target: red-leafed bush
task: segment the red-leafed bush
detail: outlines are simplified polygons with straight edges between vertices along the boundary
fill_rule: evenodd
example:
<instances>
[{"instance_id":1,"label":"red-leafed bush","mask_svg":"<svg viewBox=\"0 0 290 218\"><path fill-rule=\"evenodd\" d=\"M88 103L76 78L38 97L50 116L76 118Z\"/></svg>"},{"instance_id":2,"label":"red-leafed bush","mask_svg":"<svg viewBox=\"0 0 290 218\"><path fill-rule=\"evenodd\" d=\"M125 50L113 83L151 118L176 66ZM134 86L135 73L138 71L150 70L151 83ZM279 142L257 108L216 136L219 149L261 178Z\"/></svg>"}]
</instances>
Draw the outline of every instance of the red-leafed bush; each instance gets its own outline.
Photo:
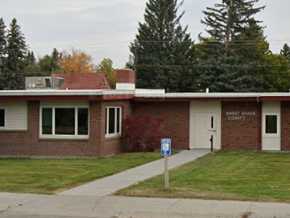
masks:
<instances>
[{"instance_id":1,"label":"red-leafed bush","mask_svg":"<svg viewBox=\"0 0 290 218\"><path fill-rule=\"evenodd\" d=\"M163 121L160 118L151 116L139 116L133 115L126 118L123 123L123 141L124 149L129 152L142 151L152 151L160 146L160 139L163 137L162 126Z\"/></svg>"}]
</instances>

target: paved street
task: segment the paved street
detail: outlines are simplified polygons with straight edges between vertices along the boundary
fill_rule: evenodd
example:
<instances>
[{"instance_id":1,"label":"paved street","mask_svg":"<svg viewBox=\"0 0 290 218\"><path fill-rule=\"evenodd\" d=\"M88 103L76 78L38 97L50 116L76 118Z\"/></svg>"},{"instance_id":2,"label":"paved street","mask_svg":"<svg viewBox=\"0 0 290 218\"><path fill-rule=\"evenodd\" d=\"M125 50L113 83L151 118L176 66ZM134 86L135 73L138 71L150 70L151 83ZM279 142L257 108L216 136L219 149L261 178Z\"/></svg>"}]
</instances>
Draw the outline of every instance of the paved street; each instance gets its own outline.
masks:
<instances>
[{"instance_id":1,"label":"paved street","mask_svg":"<svg viewBox=\"0 0 290 218\"><path fill-rule=\"evenodd\" d=\"M247 218L290 218L290 204L270 203L263 203L228 201L198 200L174 199L162 199L156 198L152 199L146 198L132 198L112 196L103 197L81 196L56 196L34 195L12 194L0 193L0 217L7 218L63 218L67 217L74 218L89 218L93 217L100 218L163 218L167 217L182 218L187 218L191 217L198 218Z\"/></svg>"},{"instance_id":2,"label":"paved street","mask_svg":"<svg viewBox=\"0 0 290 218\"><path fill-rule=\"evenodd\" d=\"M88 183L78 187L60 193L60 195L79 196L104 196L112 194L119 190L155 176L162 174L164 169L164 160L161 159L126 171ZM169 169L177 167L195 160L209 153L209 150L186 150L179 153L170 157L169 162Z\"/></svg>"}]
</instances>

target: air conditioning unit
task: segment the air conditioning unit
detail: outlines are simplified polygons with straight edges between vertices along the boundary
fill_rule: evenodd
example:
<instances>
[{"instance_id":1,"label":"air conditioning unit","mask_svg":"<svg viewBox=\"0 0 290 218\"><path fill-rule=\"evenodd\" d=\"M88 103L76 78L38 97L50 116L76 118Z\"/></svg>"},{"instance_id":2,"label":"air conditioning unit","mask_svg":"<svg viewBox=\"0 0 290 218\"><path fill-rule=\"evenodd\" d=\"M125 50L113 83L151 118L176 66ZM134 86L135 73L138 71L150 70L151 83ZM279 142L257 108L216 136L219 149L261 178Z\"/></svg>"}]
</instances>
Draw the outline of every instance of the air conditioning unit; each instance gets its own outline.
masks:
<instances>
[{"instance_id":1,"label":"air conditioning unit","mask_svg":"<svg viewBox=\"0 0 290 218\"><path fill-rule=\"evenodd\" d=\"M25 80L25 85L26 89L60 89L64 82L64 79L60 77L26 77Z\"/></svg>"}]
</instances>

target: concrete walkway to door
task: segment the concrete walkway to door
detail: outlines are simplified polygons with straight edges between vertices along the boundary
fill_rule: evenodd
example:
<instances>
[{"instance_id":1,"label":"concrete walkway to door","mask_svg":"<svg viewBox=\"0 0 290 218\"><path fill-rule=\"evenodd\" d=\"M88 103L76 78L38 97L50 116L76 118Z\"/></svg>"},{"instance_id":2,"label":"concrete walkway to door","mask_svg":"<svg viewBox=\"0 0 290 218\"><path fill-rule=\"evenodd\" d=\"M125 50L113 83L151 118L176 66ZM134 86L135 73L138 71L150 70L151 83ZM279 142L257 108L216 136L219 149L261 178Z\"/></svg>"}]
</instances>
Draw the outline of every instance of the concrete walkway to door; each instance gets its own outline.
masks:
<instances>
[{"instance_id":1,"label":"concrete walkway to door","mask_svg":"<svg viewBox=\"0 0 290 218\"><path fill-rule=\"evenodd\" d=\"M84 196L96 196L100 197L112 194L119 190L135 184L155 176L162 174L164 169L164 162L162 159L131 169L130 169L114 175L100 179L60 193L59 195ZM183 151L169 158L169 169L175 168L197 159L209 153L209 150L192 150L188 151Z\"/></svg>"}]
</instances>

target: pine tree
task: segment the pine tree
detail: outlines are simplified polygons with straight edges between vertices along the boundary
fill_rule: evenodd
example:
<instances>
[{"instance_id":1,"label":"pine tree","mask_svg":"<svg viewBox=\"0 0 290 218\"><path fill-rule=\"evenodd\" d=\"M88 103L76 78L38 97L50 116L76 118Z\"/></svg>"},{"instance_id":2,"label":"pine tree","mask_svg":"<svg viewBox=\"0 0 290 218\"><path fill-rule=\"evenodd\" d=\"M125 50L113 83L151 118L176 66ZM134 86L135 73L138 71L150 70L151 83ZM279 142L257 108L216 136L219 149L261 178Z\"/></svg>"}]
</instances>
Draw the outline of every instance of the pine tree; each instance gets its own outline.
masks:
<instances>
[{"instance_id":1,"label":"pine tree","mask_svg":"<svg viewBox=\"0 0 290 218\"><path fill-rule=\"evenodd\" d=\"M236 85L239 91L266 91L268 86L266 80L266 74L271 73L271 66L267 66L266 58L271 52L269 48L269 44L266 39L264 35L264 28L259 25L257 21L252 18L249 21L243 32L237 36L235 40L232 43L232 50L236 53L232 54L241 61L237 66L237 70L236 70L239 81Z\"/></svg>"},{"instance_id":2,"label":"pine tree","mask_svg":"<svg viewBox=\"0 0 290 218\"><path fill-rule=\"evenodd\" d=\"M20 29L20 27L17 23L17 20L14 18L11 23L10 26L8 33L7 42L7 52L6 69L4 73L4 78L6 82L5 87L5 89L23 89L24 87L25 71L24 73L25 67L25 60L27 52L27 48L26 46L25 39Z\"/></svg>"},{"instance_id":3,"label":"pine tree","mask_svg":"<svg viewBox=\"0 0 290 218\"><path fill-rule=\"evenodd\" d=\"M24 73L25 71L25 76L36 76L41 75L40 72L39 64L38 63L35 56L33 51L28 51L26 56L25 59L25 68Z\"/></svg>"},{"instance_id":4,"label":"pine tree","mask_svg":"<svg viewBox=\"0 0 290 218\"><path fill-rule=\"evenodd\" d=\"M5 64L6 52L7 51L6 48L7 43L6 38L6 27L3 19L1 17L0 19L0 89L3 89L4 85L3 74L5 67L4 69Z\"/></svg>"},{"instance_id":5,"label":"pine tree","mask_svg":"<svg viewBox=\"0 0 290 218\"><path fill-rule=\"evenodd\" d=\"M42 75L49 75L52 73L56 72L60 70L59 61L61 60L61 56L62 54L58 52L58 51L55 47L50 55L46 55L39 59L39 63L38 64Z\"/></svg>"},{"instance_id":6,"label":"pine tree","mask_svg":"<svg viewBox=\"0 0 290 218\"><path fill-rule=\"evenodd\" d=\"M59 70L60 70L59 63L60 58L61 60L61 53L59 52L58 51L56 48L54 48L52 53L51 56L51 72L55 72Z\"/></svg>"},{"instance_id":7,"label":"pine tree","mask_svg":"<svg viewBox=\"0 0 290 218\"><path fill-rule=\"evenodd\" d=\"M250 20L254 19L255 15L265 8L265 6L255 7L255 4L259 2L259 0L222 0L222 2L214 5L216 7L207 7L205 11L203 11L205 17L201 22L207 26L206 31L212 39L224 44L224 55L230 55L230 43L239 35L244 31Z\"/></svg>"},{"instance_id":8,"label":"pine tree","mask_svg":"<svg viewBox=\"0 0 290 218\"><path fill-rule=\"evenodd\" d=\"M144 19L145 17L145 22L139 24L138 33L135 40L130 46L130 50L134 58L133 68L137 71L137 86L145 88L165 88L169 91L184 91L195 89L193 80L194 78L191 66L193 62L193 54L192 50L193 44L190 36L187 32L187 27L183 28L180 23L180 21L184 14L184 12L178 13L179 9L183 2L178 3L178 0L149 0L146 5Z\"/></svg>"},{"instance_id":9,"label":"pine tree","mask_svg":"<svg viewBox=\"0 0 290 218\"><path fill-rule=\"evenodd\" d=\"M290 46L289 48L288 44L284 44L284 45L280 53L283 57L284 56L290 63Z\"/></svg>"},{"instance_id":10,"label":"pine tree","mask_svg":"<svg viewBox=\"0 0 290 218\"><path fill-rule=\"evenodd\" d=\"M3 58L5 56L6 52L6 28L3 18L0 18L0 58Z\"/></svg>"},{"instance_id":11,"label":"pine tree","mask_svg":"<svg viewBox=\"0 0 290 218\"><path fill-rule=\"evenodd\" d=\"M207 32L210 38L200 37L201 42L200 46L205 55L198 64L204 66L200 71L200 83L202 89L209 88L213 91L226 92L237 92L261 91L264 89L263 76L257 66L261 65L258 61L262 61L264 55L269 51L269 47L263 34L263 27L259 26L260 21L255 20L255 15L259 12L264 9L264 6L260 7L254 7L258 0L222 0L222 3L216 4L214 8L209 7L204 11L205 17L201 22L207 25Z\"/></svg>"},{"instance_id":12,"label":"pine tree","mask_svg":"<svg viewBox=\"0 0 290 218\"><path fill-rule=\"evenodd\" d=\"M33 51L28 51L26 56L25 59L27 65L32 65L36 64L36 59Z\"/></svg>"}]
</instances>

